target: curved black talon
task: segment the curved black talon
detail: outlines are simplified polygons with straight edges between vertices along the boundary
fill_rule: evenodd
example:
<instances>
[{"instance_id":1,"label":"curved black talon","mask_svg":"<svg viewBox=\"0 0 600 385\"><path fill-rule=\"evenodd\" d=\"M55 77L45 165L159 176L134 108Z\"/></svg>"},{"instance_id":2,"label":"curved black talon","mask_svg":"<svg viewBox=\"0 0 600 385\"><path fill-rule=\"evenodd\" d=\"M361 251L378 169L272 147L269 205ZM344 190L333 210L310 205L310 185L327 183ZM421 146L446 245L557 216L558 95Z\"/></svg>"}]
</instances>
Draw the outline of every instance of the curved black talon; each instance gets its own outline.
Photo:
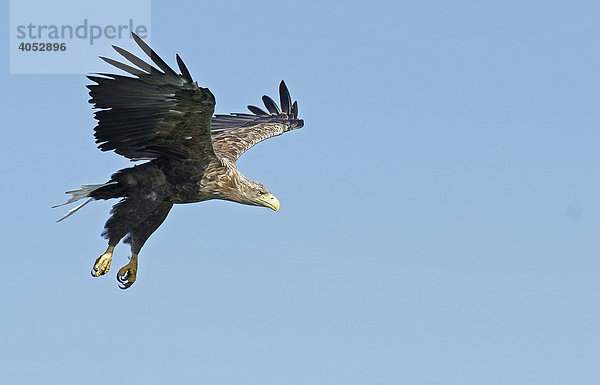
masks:
<instances>
[{"instance_id":1,"label":"curved black talon","mask_svg":"<svg viewBox=\"0 0 600 385\"><path fill-rule=\"evenodd\" d=\"M101 269L95 269L95 265L94 265L91 270L90 272L93 277L99 277L104 275L108 272L106 271L105 271L98 275L95 274Z\"/></svg>"},{"instance_id":2,"label":"curved black talon","mask_svg":"<svg viewBox=\"0 0 600 385\"><path fill-rule=\"evenodd\" d=\"M132 275L130 271L126 269L125 273L121 274L120 275L120 270L117 274L117 280L120 284L118 285L120 289L124 290L130 287L135 283L135 278L132 282L128 279L133 276Z\"/></svg>"},{"instance_id":3,"label":"curved black talon","mask_svg":"<svg viewBox=\"0 0 600 385\"><path fill-rule=\"evenodd\" d=\"M106 274L106 271L98 275L95 274L100 270L95 268L96 264L96 262L92 267L91 271L90 272L92 276L96 278Z\"/></svg>"},{"instance_id":4,"label":"curved black talon","mask_svg":"<svg viewBox=\"0 0 600 385\"><path fill-rule=\"evenodd\" d=\"M119 289L124 290L125 290L132 286L133 284L133 282L129 282L125 284L120 284L118 285Z\"/></svg>"},{"instance_id":5,"label":"curved black talon","mask_svg":"<svg viewBox=\"0 0 600 385\"><path fill-rule=\"evenodd\" d=\"M125 290L132 286L135 281L133 282L128 282L130 281L125 282L118 279L119 283L118 287L123 290Z\"/></svg>"}]
</instances>

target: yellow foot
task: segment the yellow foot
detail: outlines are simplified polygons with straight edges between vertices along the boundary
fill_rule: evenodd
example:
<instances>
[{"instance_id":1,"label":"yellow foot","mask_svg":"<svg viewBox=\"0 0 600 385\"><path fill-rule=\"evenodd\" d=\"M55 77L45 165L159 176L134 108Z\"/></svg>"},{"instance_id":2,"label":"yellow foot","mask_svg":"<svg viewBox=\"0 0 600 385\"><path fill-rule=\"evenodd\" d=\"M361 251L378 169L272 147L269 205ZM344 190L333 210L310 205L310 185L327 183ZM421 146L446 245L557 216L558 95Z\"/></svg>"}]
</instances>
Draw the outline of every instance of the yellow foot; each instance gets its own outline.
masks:
<instances>
[{"instance_id":1,"label":"yellow foot","mask_svg":"<svg viewBox=\"0 0 600 385\"><path fill-rule=\"evenodd\" d=\"M111 263L114 246L109 246L105 252L96 260L91 272L92 276L98 277L105 274L109 271Z\"/></svg>"},{"instance_id":2,"label":"yellow foot","mask_svg":"<svg viewBox=\"0 0 600 385\"><path fill-rule=\"evenodd\" d=\"M132 254L132 256L129 263L121 268L117 275L117 279L119 283L119 288L126 289L133 285L136 280L136 276L138 265L138 258L137 254Z\"/></svg>"}]
</instances>

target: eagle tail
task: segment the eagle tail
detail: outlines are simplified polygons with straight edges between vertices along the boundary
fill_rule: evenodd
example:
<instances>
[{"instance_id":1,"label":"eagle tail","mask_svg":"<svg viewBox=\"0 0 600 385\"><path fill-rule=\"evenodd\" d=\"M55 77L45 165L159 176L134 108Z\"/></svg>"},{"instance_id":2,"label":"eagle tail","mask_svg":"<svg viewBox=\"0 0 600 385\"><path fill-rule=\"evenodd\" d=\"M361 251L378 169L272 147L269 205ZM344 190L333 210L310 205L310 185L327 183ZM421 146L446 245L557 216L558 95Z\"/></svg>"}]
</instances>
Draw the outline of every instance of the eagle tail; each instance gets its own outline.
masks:
<instances>
[{"instance_id":1,"label":"eagle tail","mask_svg":"<svg viewBox=\"0 0 600 385\"><path fill-rule=\"evenodd\" d=\"M104 187L118 183L116 182L113 181L103 184L82 185L81 189L69 191L65 192L65 194L72 194L71 198L66 202L51 207L54 208L69 204L80 200L84 198L89 197L86 201L71 209L56 222L59 222L65 219L74 213L87 204L96 198L90 197L93 192L103 187Z\"/></svg>"}]
</instances>

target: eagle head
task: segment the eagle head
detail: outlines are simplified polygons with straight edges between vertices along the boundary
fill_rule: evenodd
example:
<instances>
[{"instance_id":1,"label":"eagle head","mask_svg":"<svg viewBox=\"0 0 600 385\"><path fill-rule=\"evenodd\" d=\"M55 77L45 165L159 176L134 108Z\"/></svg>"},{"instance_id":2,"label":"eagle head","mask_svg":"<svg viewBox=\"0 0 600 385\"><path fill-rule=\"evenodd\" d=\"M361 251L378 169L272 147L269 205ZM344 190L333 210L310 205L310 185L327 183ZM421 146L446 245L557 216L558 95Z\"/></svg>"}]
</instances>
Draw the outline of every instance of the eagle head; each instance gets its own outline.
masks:
<instances>
[{"instance_id":1,"label":"eagle head","mask_svg":"<svg viewBox=\"0 0 600 385\"><path fill-rule=\"evenodd\" d=\"M227 194L222 198L244 204L256 206L265 206L277 212L280 207L280 202L264 185L246 178L238 172L236 173L236 177L232 178L236 181L229 185L233 188L228 189Z\"/></svg>"},{"instance_id":2,"label":"eagle head","mask_svg":"<svg viewBox=\"0 0 600 385\"><path fill-rule=\"evenodd\" d=\"M264 206L269 208L277 212L280 207L280 203L278 199L272 194L269 191L265 186L257 182L249 181L244 189L244 196L247 200L248 204L259 206Z\"/></svg>"}]
</instances>

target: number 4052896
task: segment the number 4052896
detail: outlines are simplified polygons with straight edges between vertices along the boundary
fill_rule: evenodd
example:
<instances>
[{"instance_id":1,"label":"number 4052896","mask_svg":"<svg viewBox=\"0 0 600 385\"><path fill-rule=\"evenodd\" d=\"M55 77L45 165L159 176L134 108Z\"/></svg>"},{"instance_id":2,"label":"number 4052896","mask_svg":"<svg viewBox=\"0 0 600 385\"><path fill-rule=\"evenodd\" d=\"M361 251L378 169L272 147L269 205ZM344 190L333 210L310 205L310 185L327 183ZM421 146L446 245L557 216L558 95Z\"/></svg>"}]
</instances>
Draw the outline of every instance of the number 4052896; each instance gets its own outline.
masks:
<instances>
[{"instance_id":1,"label":"number 4052896","mask_svg":"<svg viewBox=\"0 0 600 385\"><path fill-rule=\"evenodd\" d=\"M65 51L67 47L66 48L66 43L32 43L26 42L28 43L21 42L17 49L24 51Z\"/></svg>"}]
</instances>

